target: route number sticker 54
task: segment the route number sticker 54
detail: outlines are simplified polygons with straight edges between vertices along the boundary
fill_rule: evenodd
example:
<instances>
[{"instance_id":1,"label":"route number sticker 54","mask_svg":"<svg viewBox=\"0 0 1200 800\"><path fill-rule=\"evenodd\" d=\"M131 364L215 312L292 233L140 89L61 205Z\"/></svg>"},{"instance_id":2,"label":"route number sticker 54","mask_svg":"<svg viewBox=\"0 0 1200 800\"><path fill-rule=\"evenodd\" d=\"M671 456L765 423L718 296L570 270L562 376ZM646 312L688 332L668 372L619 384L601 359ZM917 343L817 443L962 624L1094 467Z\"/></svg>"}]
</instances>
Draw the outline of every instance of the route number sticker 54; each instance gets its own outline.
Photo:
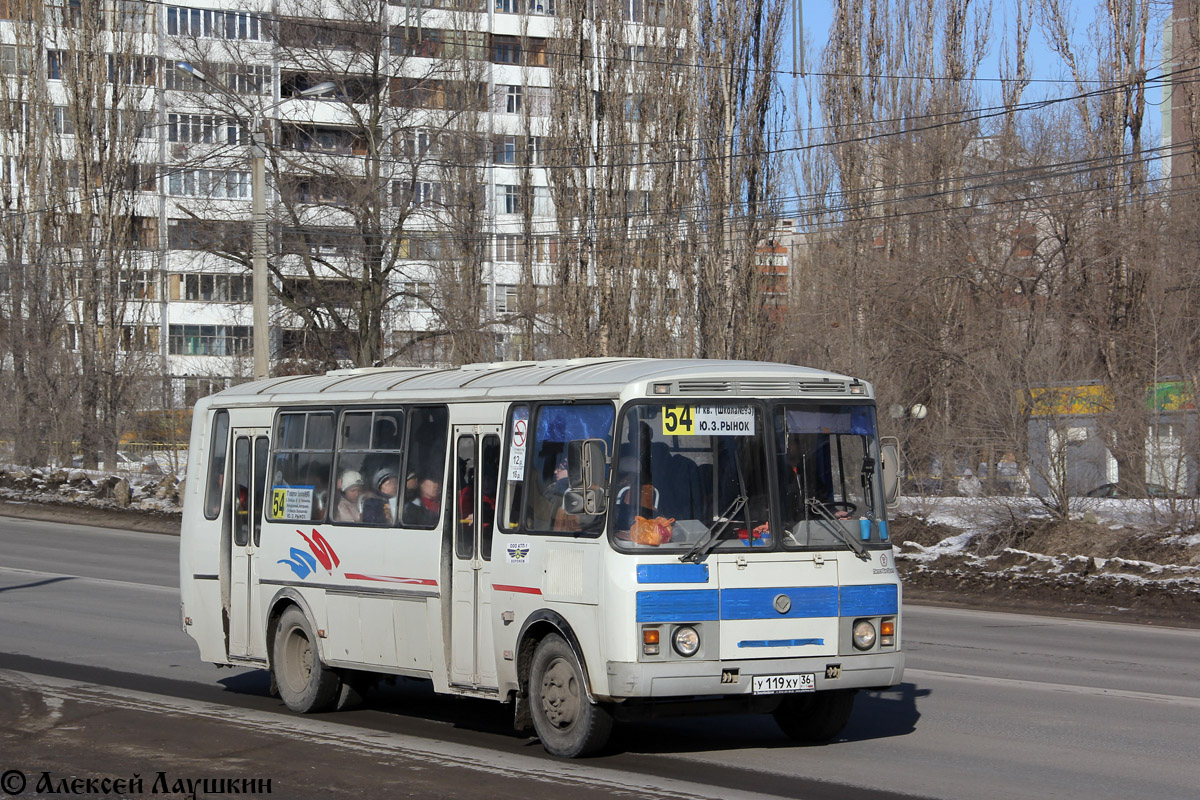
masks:
<instances>
[{"instance_id":1,"label":"route number sticker 54","mask_svg":"<svg viewBox=\"0 0 1200 800\"><path fill-rule=\"evenodd\" d=\"M685 436L701 435L746 436L755 434L755 412L752 406L672 406L664 407L662 417L663 435Z\"/></svg>"}]
</instances>

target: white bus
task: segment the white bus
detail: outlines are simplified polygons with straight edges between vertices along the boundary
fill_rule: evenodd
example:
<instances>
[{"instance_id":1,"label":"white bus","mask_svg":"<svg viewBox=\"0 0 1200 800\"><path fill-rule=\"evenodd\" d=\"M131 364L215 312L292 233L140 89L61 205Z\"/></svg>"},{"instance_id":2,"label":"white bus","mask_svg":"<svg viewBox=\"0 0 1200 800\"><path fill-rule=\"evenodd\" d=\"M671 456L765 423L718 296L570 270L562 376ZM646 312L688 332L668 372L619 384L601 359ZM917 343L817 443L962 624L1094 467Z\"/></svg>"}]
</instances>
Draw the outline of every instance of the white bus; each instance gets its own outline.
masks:
<instances>
[{"instance_id":1,"label":"white bus","mask_svg":"<svg viewBox=\"0 0 1200 800\"><path fill-rule=\"evenodd\" d=\"M182 622L206 662L267 668L282 699L295 712L314 712L346 705L382 674L427 679L438 692L511 702L518 728L532 727L549 753L576 757L604 746L614 720L695 710L771 713L788 736L805 741L831 740L846 726L857 690L891 687L902 680L901 597L885 511L898 489L896 446L878 442L872 386L851 377L782 364L699 360L587 359L470 365L452 369L359 369L246 383L201 400L194 411L180 553Z\"/></svg>"}]
</instances>

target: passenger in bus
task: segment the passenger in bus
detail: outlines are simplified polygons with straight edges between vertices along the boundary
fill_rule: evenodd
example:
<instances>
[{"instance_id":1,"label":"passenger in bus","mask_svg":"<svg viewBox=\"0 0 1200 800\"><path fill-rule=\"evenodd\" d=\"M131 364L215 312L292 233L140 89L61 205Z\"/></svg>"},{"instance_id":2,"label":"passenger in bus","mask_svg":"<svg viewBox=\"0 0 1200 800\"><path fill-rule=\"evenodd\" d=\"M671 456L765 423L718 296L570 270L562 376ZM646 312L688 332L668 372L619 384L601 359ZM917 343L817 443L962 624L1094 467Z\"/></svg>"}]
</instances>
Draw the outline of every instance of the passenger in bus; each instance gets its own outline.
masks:
<instances>
[{"instance_id":1,"label":"passenger in bus","mask_svg":"<svg viewBox=\"0 0 1200 800\"><path fill-rule=\"evenodd\" d=\"M339 497L335 512L335 521L357 523L362 521L364 481L360 473L353 470L345 470L338 480L338 489Z\"/></svg>"},{"instance_id":2,"label":"passenger in bus","mask_svg":"<svg viewBox=\"0 0 1200 800\"><path fill-rule=\"evenodd\" d=\"M814 498L824 507L834 502L834 488L829 465L830 461L828 437L817 434L795 434L788 437L786 453L786 469L784 473L783 499L785 520L796 521L808 518L811 514L806 510L805 503L806 498ZM852 516L845 506L827 508L836 519L844 519Z\"/></svg>"},{"instance_id":3,"label":"passenger in bus","mask_svg":"<svg viewBox=\"0 0 1200 800\"><path fill-rule=\"evenodd\" d=\"M366 499L363 504L361 522L368 524L390 524L395 521L398 501L399 481L397 474L389 469L382 469L376 473L374 483L374 494Z\"/></svg>"},{"instance_id":4,"label":"passenger in bus","mask_svg":"<svg viewBox=\"0 0 1200 800\"><path fill-rule=\"evenodd\" d=\"M420 480L418 485L419 495L413 501L406 505L405 523L421 526L429 526L435 524L439 518L441 505L441 485L435 478L425 477Z\"/></svg>"}]
</instances>

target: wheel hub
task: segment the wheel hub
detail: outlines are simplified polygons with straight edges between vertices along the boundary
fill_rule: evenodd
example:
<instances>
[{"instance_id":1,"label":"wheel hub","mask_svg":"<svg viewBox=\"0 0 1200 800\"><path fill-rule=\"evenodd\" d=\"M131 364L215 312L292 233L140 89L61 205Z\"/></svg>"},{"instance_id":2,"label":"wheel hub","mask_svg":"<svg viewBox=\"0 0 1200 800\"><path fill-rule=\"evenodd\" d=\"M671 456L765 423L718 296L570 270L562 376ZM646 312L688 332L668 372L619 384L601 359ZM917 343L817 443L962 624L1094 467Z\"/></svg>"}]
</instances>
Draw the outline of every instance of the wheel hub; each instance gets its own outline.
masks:
<instances>
[{"instance_id":1,"label":"wheel hub","mask_svg":"<svg viewBox=\"0 0 1200 800\"><path fill-rule=\"evenodd\" d=\"M555 728L562 730L571 727L579 715L581 700L578 683L572 666L563 658L555 658L543 673L541 694L542 706L545 717Z\"/></svg>"}]
</instances>

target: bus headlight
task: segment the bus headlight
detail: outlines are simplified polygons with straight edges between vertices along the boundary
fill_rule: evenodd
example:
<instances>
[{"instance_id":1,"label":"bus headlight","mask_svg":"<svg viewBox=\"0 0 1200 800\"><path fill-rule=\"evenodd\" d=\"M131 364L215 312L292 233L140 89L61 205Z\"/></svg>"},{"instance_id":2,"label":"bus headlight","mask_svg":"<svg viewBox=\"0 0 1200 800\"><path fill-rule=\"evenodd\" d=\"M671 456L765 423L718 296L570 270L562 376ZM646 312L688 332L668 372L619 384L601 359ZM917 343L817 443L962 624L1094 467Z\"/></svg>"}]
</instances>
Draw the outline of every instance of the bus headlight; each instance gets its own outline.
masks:
<instances>
[{"instance_id":1,"label":"bus headlight","mask_svg":"<svg viewBox=\"0 0 1200 800\"><path fill-rule=\"evenodd\" d=\"M875 643L876 637L876 631L874 625L868 620L858 620L854 625L852 630L854 647L860 650L866 651L871 649Z\"/></svg>"},{"instance_id":2,"label":"bus headlight","mask_svg":"<svg viewBox=\"0 0 1200 800\"><path fill-rule=\"evenodd\" d=\"M700 644L700 638L696 629L690 626L681 626L674 631L672 638L672 645L674 650L680 655L686 657L690 657L694 655L698 652Z\"/></svg>"}]
</instances>

